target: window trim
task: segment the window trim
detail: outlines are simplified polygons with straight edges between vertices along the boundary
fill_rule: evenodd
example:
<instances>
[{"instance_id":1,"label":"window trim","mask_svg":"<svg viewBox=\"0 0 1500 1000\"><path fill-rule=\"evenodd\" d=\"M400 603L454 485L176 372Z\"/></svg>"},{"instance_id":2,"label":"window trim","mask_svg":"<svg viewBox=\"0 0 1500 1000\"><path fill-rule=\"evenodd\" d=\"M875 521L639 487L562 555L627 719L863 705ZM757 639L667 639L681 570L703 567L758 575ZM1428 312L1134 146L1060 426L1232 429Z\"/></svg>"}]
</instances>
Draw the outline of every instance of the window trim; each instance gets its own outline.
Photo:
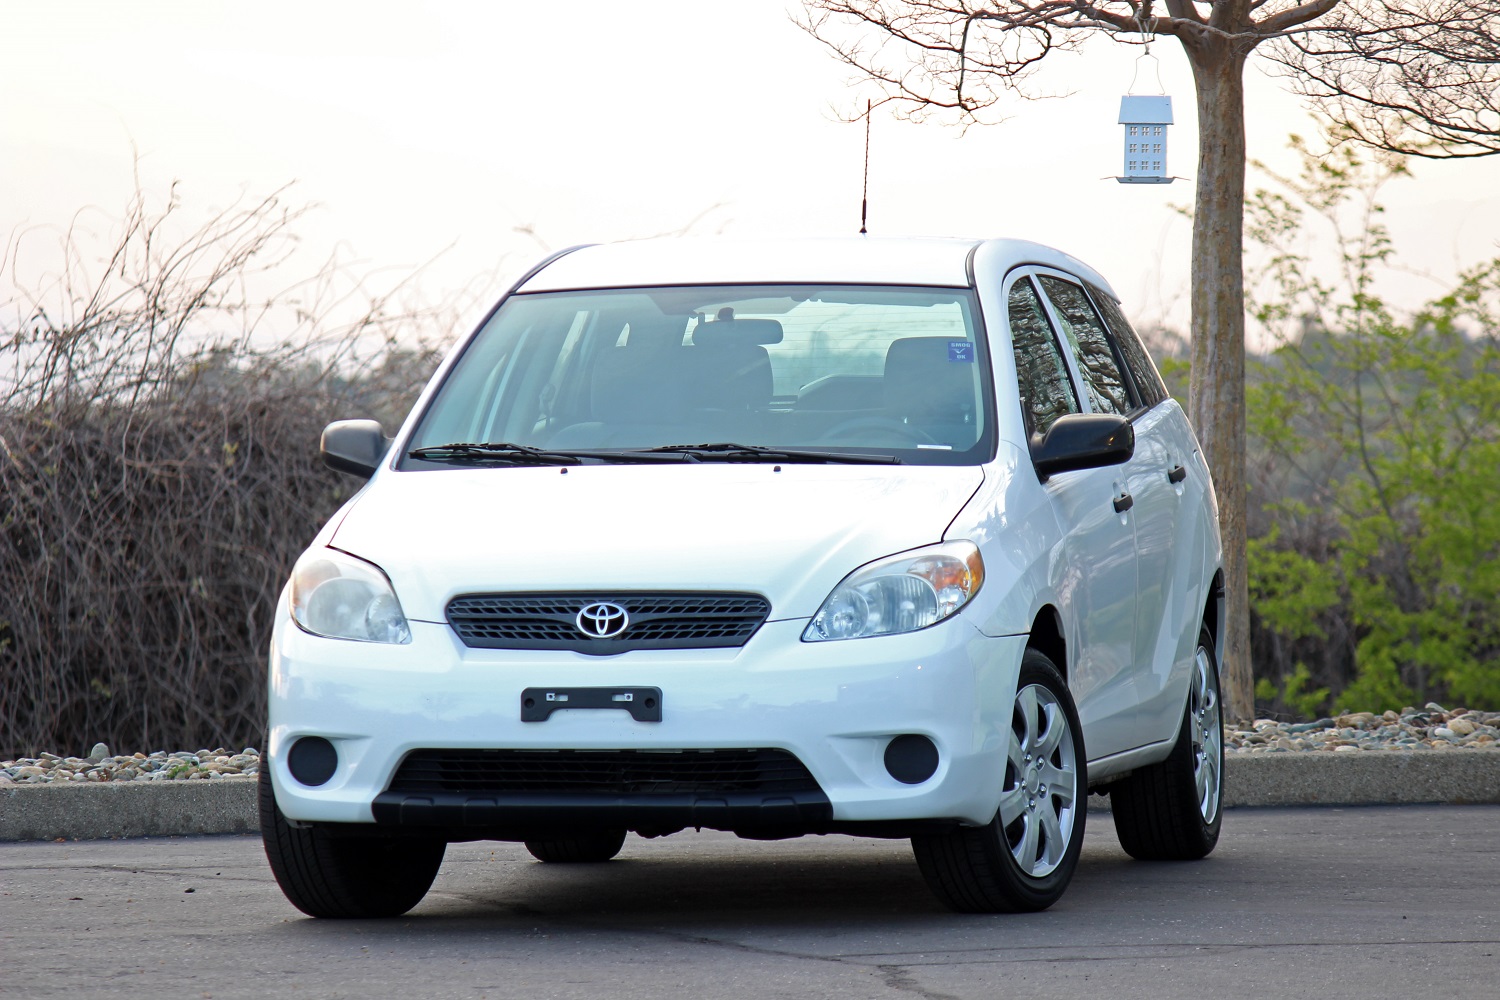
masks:
<instances>
[{"instance_id":1,"label":"window trim","mask_svg":"<svg viewBox=\"0 0 1500 1000\"><path fill-rule=\"evenodd\" d=\"M1015 284L1053 270L1032 265L1021 265L1008 271L1001 285L1001 301L1005 311L1004 320L1006 335L1010 345L1017 383L1016 402L1028 439L1037 433L1029 408L1021 402L1019 367L1014 364L1015 340L1010 311L1010 297ZM1078 414L1092 412L1086 394L1080 391L1082 382L1073 353L1060 335L1058 322L1051 303L1038 281L1032 280L1029 285L1041 306L1054 343L1063 362Z\"/></svg>"},{"instance_id":2,"label":"window trim","mask_svg":"<svg viewBox=\"0 0 1500 1000\"><path fill-rule=\"evenodd\" d=\"M1055 268L1036 267L1030 269L1040 276L1052 276L1075 286L1082 292L1100 327L1117 365L1130 405L1128 411L1120 415L1134 423L1137 417L1152 409L1144 403L1145 397L1139 390L1133 371L1124 357L1116 337L1093 298L1089 293L1088 282L1080 277ZM1039 279L1036 283L1057 330L1061 319L1051 298L1047 293L1045 285ZM1087 385L1077 359L1072 357L1071 344L1065 344L1066 352L1070 357L1073 372L1080 385ZM1085 391L1082 402L1089 408L1084 412L1104 412L1095 410Z\"/></svg>"},{"instance_id":3,"label":"window trim","mask_svg":"<svg viewBox=\"0 0 1500 1000\"><path fill-rule=\"evenodd\" d=\"M1142 390L1141 377L1130 363L1128 358L1124 358L1123 370L1134 386L1138 403L1131 415L1132 422L1138 414L1149 412L1172 397L1162 380L1148 349L1132 327L1129 332L1134 336L1147 360L1152 366L1152 375L1157 383L1151 395L1161 395L1154 403L1147 403L1148 394ZM1119 336L1110 324L1099 305L1098 298L1109 293L1087 281L1083 281L1082 285L1096 313L1100 317L1118 356L1124 353L1119 344ZM1115 298L1114 303L1123 318L1119 300Z\"/></svg>"}]
</instances>

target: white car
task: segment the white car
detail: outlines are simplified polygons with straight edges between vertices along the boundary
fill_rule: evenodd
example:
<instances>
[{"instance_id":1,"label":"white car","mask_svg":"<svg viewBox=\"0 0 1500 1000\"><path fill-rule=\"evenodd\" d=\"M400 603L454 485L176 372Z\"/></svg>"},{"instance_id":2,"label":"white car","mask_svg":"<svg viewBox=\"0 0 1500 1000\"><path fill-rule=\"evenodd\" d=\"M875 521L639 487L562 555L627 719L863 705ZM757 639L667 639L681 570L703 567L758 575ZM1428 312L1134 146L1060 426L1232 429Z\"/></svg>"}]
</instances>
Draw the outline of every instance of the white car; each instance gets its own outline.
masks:
<instances>
[{"instance_id":1,"label":"white car","mask_svg":"<svg viewBox=\"0 0 1500 1000\"><path fill-rule=\"evenodd\" d=\"M1222 754L1216 639L1223 631L1221 550L1212 481L1193 434L1099 273L1060 251L1015 240L851 239L808 241L653 240L559 252L529 272L444 362L393 441L367 419L330 424L321 443L328 464L369 481L319 533L284 589L270 652L268 762L261 772L261 823L272 870L291 903L315 917L396 916L424 897L450 841L520 840L543 862L607 862L626 839L707 827L758 839L832 833L911 839L917 863L936 895L957 911L1041 910L1059 899L1079 862L1089 791L1108 792L1121 844L1136 858L1197 859L1213 850L1220 828Z\"/></svg>"}]
</instances>

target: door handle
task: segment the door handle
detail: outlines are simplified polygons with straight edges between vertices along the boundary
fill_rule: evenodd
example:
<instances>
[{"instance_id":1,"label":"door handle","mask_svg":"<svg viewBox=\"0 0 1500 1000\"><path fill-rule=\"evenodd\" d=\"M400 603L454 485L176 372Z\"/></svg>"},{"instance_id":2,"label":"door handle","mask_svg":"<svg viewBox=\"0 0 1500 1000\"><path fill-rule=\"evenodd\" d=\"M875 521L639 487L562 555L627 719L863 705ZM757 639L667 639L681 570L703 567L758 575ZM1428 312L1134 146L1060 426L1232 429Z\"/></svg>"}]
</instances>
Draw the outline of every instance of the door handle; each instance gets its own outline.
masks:
<instances>
[{"instance_id":1,"label":"door handle","mask_svg":"<svg viewBox=\"0 0 1500 1000\"><path fill-rule=\"evenodd\" d=\"M1133 507L1133 497L1127 492L1113 500L1113 504L1114 510L1118 513L1124 513Z\"/></svg>"},{"instance_id":2,"label":"door handle","mask_svg":"<svg viewBox=\"0 0 1500 1000\"><path fill-rule=\"evenodd\" d=\"M1175 484L1180 483L1185 479L1187 474L1184 466L1179 465L1167 472L1167 477L1170 483Z\"/></svg>"}]
</instances>

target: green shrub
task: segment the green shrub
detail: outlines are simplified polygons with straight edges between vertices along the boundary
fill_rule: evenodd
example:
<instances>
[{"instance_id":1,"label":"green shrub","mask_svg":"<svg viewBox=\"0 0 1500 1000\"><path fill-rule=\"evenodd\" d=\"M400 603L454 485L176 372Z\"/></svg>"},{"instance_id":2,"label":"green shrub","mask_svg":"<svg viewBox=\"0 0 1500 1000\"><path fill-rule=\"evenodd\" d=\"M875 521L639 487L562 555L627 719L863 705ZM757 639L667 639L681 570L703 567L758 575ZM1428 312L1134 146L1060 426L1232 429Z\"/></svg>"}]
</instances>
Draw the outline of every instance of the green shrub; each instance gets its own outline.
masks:
<instances>
[{"instance_id":1,"label":"green shrub","mask_svg":"<svg viewBox=\"0 0 1500 1000\"><path fill-rule=\"evenodd\" d=\"M1263 639L1257 665L1268 701L1297 712L1311 707L1309 684L1333 688L1333 707L1376 711L1445 698L1472 705L1500 705L1500 388L1500 258L1462 274L1455 289L1409 317L1398 317L1376 292L1377 278L1394 254L1374 197L1380 181L1402 173L1398 163L1372 173L1347 146L1322 157L1309 155L1301 180L1283 182L1296 199L1259 192L1252 201L1250 235L1272 250L1256 318L1281 334L1280 345L1254 370L1247 403L1253 451L1269 471L1258 485L1262 520L1251 550L1252 609ZM1287 244L1310 216L1335 224L1340 280L1318 278L1308 257ZM1346 649L1327 651L1317 676L1293 655L1267 664L1268 645L1305 651L1336 628Z\"/></svg>"}]
</instances>

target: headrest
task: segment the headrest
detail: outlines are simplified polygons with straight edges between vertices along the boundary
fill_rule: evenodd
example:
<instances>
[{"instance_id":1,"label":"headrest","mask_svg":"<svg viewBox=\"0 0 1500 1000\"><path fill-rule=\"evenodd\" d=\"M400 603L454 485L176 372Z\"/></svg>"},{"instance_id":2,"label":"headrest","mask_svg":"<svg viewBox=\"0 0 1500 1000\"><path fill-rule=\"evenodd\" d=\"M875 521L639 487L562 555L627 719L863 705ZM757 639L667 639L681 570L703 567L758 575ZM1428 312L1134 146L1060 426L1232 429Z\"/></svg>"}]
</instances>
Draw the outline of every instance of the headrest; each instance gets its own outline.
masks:
<instances>
[{"instance_id":1,"label":"headrest","mask_svg":"<svg viewBox=\"0 0 1500 1000\"><path fill-rule=\"evenodd\" d=\"M886 356L885 374L887 378L897 377L915 367L941 370L946 372L967 375L972 371L976 359L973 353L973 344L944 337L899 338L890 344Z\"/></svg>"},{"instance_id":2,"label":"headrest","mask_svg":"<svg viewBox=\"0 0 1500 1000\"><path fill-rule=\"evenodd\" d=\"M892 342L887 351L884 382L886 405L910 413L914 406L926 409L937 407L972 407L974 400L975 359L972 342L941 337L898 339Z\"/></svg>"},{"instance_id":3,"label":"headrest","mask_svg":"<svg viewBox=\"0 0 1500 1000\"><path fill-rule=\"evenodd\" d=\"M695 346L743 346L777 344L783 342L783 327L778 321L766 319L742 319L734 318L702 322L694 329L692 341Z\"/></svg>"},{"instance_id":4,"label":"headrest","mask_svg":"<svg viewBox=\"0 0 1500 1000\"><path fill-rule=\"evenodd\" d=\"M629 333L626 343L627 348L634 350L669 350L681 347L687 320L680 316L659 316L657 317L632 317L629 321Z\"/></svg>"}]
</instances>

